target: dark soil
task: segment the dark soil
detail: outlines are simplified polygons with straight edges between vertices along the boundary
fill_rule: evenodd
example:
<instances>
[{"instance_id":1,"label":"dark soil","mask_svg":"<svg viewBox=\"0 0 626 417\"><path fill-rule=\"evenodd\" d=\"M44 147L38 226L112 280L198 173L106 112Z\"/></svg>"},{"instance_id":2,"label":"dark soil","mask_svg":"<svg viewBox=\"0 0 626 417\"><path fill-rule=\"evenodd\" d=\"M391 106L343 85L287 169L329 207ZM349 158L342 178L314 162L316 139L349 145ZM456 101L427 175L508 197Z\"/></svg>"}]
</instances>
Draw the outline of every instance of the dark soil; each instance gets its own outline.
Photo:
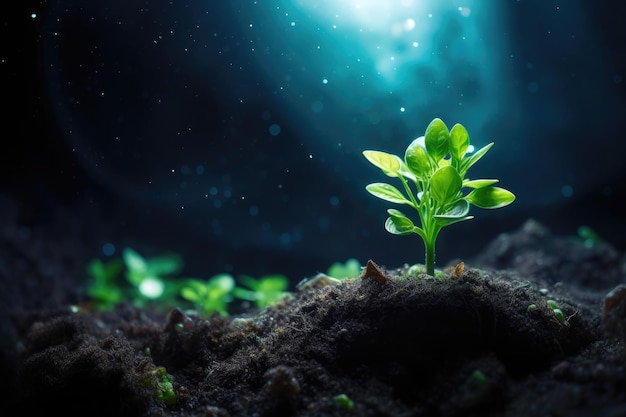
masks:
<instances>
[{"instance_id":1,"label":"dark soil","mask_svg":"<svg viewBox=\"0 0 626 417\"><path fill-rule=\"evenodd\" d=\"M282 304L260 311L249 309L229 317L204 319L175 307L165 313L123 304L108 312L89 311L84 295L85 240L91 235L83 228L63 229L65 222L42 230L20 226L19 208L12 201L0 199L3 214L0 239L1 328L0 385L3 395L1 415L128 416L522 416L626 416L626 356L623 345L626 332L625 256L606 243L585 244L581 239L552 235L548 228L530 219L513 232L500 235L476 259L453 262L444 269L448 278L406 277L408 266L378 266L374 258L357 278L326 286L322 279L302 288ZM159 398L165 373L171 376L176 399ZM344 393L354 404L351 410L334 397ZM547 303L554 299L564 314L560 318Z\"/></svg>"}]
</instances>

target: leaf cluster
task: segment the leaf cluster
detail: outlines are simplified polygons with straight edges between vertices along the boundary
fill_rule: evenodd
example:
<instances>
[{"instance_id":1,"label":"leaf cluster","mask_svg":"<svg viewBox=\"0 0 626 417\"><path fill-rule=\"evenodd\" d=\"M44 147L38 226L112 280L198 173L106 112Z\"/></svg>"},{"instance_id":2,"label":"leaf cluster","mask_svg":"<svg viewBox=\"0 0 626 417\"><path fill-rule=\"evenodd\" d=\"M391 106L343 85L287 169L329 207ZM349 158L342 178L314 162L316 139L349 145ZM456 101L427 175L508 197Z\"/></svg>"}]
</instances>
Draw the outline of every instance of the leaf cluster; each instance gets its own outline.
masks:
<instances>
[{"instance_id":1,"label":"leaf cluster","mask_svg":"<svg viewBox=\"0 0 626 417\"><path fill-rule=\"evenodd\" d=\"M87 272L91 278L88 285L87 292L95 309L102 310L111 309L120 302L129 301L139 308L147 305L170 308L187 301L201 316L208 317L215 313L228 317L228 307L235 298L253 302L260 309L274 304L290 294L288 290L289 282L287 278L281 275L268 275L257 279L247 276L239 277L243 287L238 287L233 276L226 273L218 274L208 279L178 277L183 267L182 258L176 254L168 253L161 256L146 258L133 249L125 248L120 259L113 259L106 263L98 259L93 259L87 266ZM127 280L119 279L122 274Z\"/></svg>"},{"instance_id":2,"label":"leaf cluster","mask_svg":"<svg viewBox=\"0 0 626 417\"><path fill-rule=\"evenodd\" d=\"M403 158L393 154L374 150L362 151L365 158L389 177L400 179L402 191L393 185L383 182L372 183L366 186L366 190L376 197L389 202L410 207L417 211L420 221L417 225L401 211L393 208L387 210L389 216L385 223L386 230L392 234L401 235L418 234L425 242L427 254L427 267L432 275L428 259L431 254L434 260L434 244L439 231L444 227L473 218L469 213L471 205L485 209L493 209L500 208L512 203L516 197L508 190L495 186L497 179L471 179L467 177L468 170L492 148L493 141L475 152L471 152L469 134L463 125L457 123L449 130L441 119L435 118L428 126L424 135L416 139L407 147Z\"/></svg>"}]
</instances>

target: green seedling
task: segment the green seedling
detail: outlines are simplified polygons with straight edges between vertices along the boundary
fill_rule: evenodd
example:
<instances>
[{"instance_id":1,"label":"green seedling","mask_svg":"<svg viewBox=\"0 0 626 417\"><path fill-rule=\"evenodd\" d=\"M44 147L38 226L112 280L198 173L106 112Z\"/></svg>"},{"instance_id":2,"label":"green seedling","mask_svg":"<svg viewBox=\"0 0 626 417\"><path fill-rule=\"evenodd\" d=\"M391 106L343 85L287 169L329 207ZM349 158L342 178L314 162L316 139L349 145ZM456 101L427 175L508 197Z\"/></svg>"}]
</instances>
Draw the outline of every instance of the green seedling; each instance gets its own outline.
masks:
<instances>
[{"instance_id":1,"label":"green seedling","mask_svg":"<svg viewBox=\"0 0 626 417\"><path fill-rule=\"evenodd\" d=\"M105 263L98 259L94 259L87 264L87 272L91 279L88 285L87 292L93 303L95 310L111 310L115 305L127 298L119 282L119 276L123 267L121 260L117 259Z\"/></svg>"},{"instance_id":2,"label":"green seedling","mask_svg":"<svg viewBox=\"0 0 626 417\"><path fill-rule=\"evenodd\" d=\"M172 407L177 401L177 397L173 385L173 380L172 375L168 374L165 367L160 366L160 367L153 368L144 376L140 380L140 384L145 387L152 389L156 400Z\"/></svg>"},{"instance_id":3,"label":"green seedling","mask_svg":"<svg viewBox=\"0 0 626 417\"><path fill-rule=\"evenodd\" d=\"M410 206L418 213L420 225L416 226L412 220L397 209L387 209L389 216L385 223L385 227L388 232L398 235L409 235L414 233L420 236L425 246L426 273L435 276L435 243L439 233L446 226L474 218L469 215L470 205L485 209L495 209L510 205L515 199L514 194L503 188L492 186L499 181L495 179L466 179L467 171L493 147L493 141L472 154L468 153L470 142L468 132L461 124L455 124L450 131L441 119L436 118L428 126L423 136L413 141L407 148L403 159L395 155L375 150L366 150L362 153L368 161L383 171L386 176L400 179L404 192L387 183L372 183L366 186L366 190L376 197L389 202ZM470 193L464 194L462 189L470 189Z\"/></svg>"},{"instance_id":4,"label":"green seedling","mask_svg":"<svg viewBox=\"0 0 626 417\"><path fill-rule=\"evenodd\" d=\"M354 278L359 276L361 272L361 265L359 261L354 258L349 258L345 263L337 262L333 263L328 269L326 274L331 277L341 280L347 278Z\"/></svg>"},{"instance_id":5,"label":"green seedling","mask_svg":"<svg viewBox=\"0 0 626 417\"><path fill-rule=\"evenodd\" d=\"M578 237L583 240L583 245L589 248L596 247L604 243L604 240L599 236L595 230L588 226L583 226L579 227L577 231L578 233Z\"/></svg>"},{"instance_id":6,"label":"green seedling","mask_svg":"<svg viewBox=\"0 0 626 417\"><path fill-rule=\"evenodd\" d=\"M547 300L547 304L548 306L553 312L558 322L563 325L566 321L564 314L557 302L553 300Z\"/></svg>"},{"instance_id":7,"label":"green seedling","mask_svg":"<svg viewBox=\"0 0 626 417\"><path fill-rule=\"evenodd\" d=\"M346 394L340 394L333 397L333 398L337 405L343 409L347 411L349 411L353 410L354 406L354 404L353 400L349 398Z\"/></svg>"},{"instance_id":8,"label":"green seedling","mask_svg":"<svg viewBox=\"0 0 626 417\"><path fill-rule=\"evenodd\" d=\"M227 307L233 298L233 291L235 287L235 280L230 274L219 274L214 276L207 281L203 281L196 279L188 279L182 287L180 291L181 296L194 304L196 311L204 317L208 317L212 315L216 312L222 316L228 316L228 311Z\"/></svg>"},{"instance_id":9,"label":"green seedling","mask_svg":"<svg viewBox=\"0 0 626 417\"><path fill-rule=\"evenodd\" d=\"M136 288L139 296L135 299L135 303L141 306L148 300L159 300L161 301L173 298L176 294L177 290L177 285L169 278L174 274L178 273L182 268L182 260L178 255L170 254L160 256L147 259L134 250L129 248L125 248L122 254L122 258L126 267L126 276L130 284Z\"/></svg>"},{"instance_id":10,"label":"green seedling","mask_svg":"<svg viewBox=\"0 0 626 417\"><path fill-rule=\"evenodd\" d=\"M263 308L269 306L274 305L290 294L287 290L289 282L285 276L279 275L268 275L257 279L247 276L241 276L241 282L249 289L238 287L234 288L234 293L235 297L255 303L258 308Z\"/></svg>"}]
</instances>

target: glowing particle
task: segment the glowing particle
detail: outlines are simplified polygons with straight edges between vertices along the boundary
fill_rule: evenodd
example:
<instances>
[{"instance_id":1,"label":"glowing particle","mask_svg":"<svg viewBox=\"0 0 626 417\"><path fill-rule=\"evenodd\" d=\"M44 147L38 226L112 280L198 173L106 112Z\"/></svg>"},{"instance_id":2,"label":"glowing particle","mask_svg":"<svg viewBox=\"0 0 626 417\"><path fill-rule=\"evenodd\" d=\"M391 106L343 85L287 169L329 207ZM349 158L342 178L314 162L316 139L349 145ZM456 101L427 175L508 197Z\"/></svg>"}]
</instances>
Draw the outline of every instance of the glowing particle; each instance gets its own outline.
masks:
<instances>
[{"instance_id":1,"label":"glowing particle","mask_svg":"<svg viewBox=\"0 0 626 417\"><path fill-rule=\"evenodd\" d=\"M37 15L36 13L32 13L31 16L32 19L34 19L38 16Z\"/></svg>"},{"instance_id":2,"label":"glowing particle","mask_svg":"<svg viewBox=\"0 0 626 417\"><path fill-rule=\"evenodd\" d=\"M269 131L270 135L274 136L278 136L281 132L281 128L280 125L276 124L272 124L271 126L270 124Z\"/></svg>"},{"instance_id":3,"label":"glowing particle","mask_svg":"<svg viewBox=\"0 0 626 417\"><path fill-rule=\"evenodd\" d=\"M292 21L290 24L293 28L296 24L296 23Z\"/></svg>"},{"instance_id":4,"label":"glowing particle","mask_svg":"<svg viewBox=\"0 0 626 417\"><path fill-rule=\"evenodd\" d=\"M322 81L323 84L328 84L328 80L327 78L323 78Z\"/></svg>"},{"instance_id":5,"label":"glowing particle","mask_svg":"<svg viewBox=\"0 0 626 417\"><path fill-rule=\"evenodd\" d=\"M463 17L469 17L471 13L471 10L467 7L458 7L458 10Z\"/></svg>"},{"instance_id":6,"label":"glowing particle","mask_svg":"<svg viewBox=\"0 0 626 417\"><path fill-rule=\"evenodd\" d=\"M415 20L411 18L410 18L406 20L404 24L404 28L406 31L410 31L414 29L416 25Z\"/></svg>"},{"instance_id":7,"label":"glowing particle","mask_svg":"<svg viewBox=\"0 0 626 417\"><path fill-rule=\"evenodd\" d=\"M400 110L401 112L405 112L406 108L405 110L405 107L401 107Z\"/></svg>"},{"instance_id":8,"label":"glowing particle","mask_svg":"<svg viewBox=\"0 0 626 417\"><path fill-rule=\"evenodd\" d=\"M415 41L412 43L413 48L414 46L416 49L419 45L419 43Z\"/></svg>"},{"instance_id":9,"label":"glowing particle","mask_svg":"<svg viewBox=\"0 0 626 417\"><path fill-rule=\"evenodd\" d=\"M116 250L115 245L109 242L102 244L102 253L106 256L112 256L115 252Z\"/></svg>"}]
</instances>

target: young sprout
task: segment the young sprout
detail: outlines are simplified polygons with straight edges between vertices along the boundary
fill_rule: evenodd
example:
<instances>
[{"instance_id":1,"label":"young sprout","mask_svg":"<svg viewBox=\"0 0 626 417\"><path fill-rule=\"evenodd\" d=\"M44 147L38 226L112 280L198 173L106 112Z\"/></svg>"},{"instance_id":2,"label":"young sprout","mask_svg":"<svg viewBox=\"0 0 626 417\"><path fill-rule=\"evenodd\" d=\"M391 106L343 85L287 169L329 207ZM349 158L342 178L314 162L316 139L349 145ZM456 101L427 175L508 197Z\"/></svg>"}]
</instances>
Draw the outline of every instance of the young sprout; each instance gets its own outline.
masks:
<instances>
[{"instance_id":1,"label":"young sprout","mask_svg":"<svg viewBox=\"0 0 626 417\"><path fill-rule=\"evenodd\" d=\"M98 259L93 259L87 266L87 273L90 275L91 279L88 285L87 292L90 297L93 301L94 307L98 310L110 310L118 303L124 300L126 296L118 281L118 277L123 267L121 260L117 259L105 263Z\"/></svg>"},{"instance_id":2,"label":"young sprout","mask_svg":"<svg viewBox=\"0 0 626 417\"><path fill-rule=\"evenodd\" d=\"M290 294L287 290L289 283L286 277L279 275L268 275L257 279L247 276L241 276L242 283L250 289L236 287L234 290L235 297L254 302L258 308L262 308L273 305Z\"/></svg>"},{"instance_id":3,"label":"young sprout","mask_svg":"<svg viewBox=\"0 0 626 417\"><path fill-rule=\"evenodd\" d=\"M134 301L140 305L147 300L156 300L173 296L175 289L175 285L167 277L178 272L182 269L182 261L180 257L174 254L170 254L147 259L142 256L136 251L130 248L125 248L122 254L122 257L126 267L126 276L129 282L138 290L139 297Z\"/></svg>"},{"instance_id":4,"label":"young sprout","mask_svg":"<svg viewBox=\"0 0 626 417\"><path fill-rule=\"evenodd\" d=\"M565 324L566 319L562 310L556 301L552 300L547 300L547 304L549 308L554 312L555 317L560 324Z\"/></svg>"},{"instance_id":5,"label":"young sprout","mask_svg":"<svg viewBox=\"0 0 626 417\"><path fill-rule=\"evenodd\" d=\"M333 398L337 405L343 409L344 410L349 411L353 410L354 406L354 404L353 400L349 398L346 394L340 394L333 397Z\"/></svg>"},{"instance_id":6,"label":"young sprout","mask_svg":"<svg viewBox=\"0 0 626 417\"><path fill-rule=\"evenodd\" d=\"M193 303L198 313L205 317L210 317L215 311L222 316L228 316L227 306L232 300L232 295L235 285L235 280L230 274L219 274L214 276L207 281L203 281L196 279L188 279L180 291L180 295L185 299Z\"/></svg>"},{"instance_id":7,"label":"young sprout","mask_svg":"<svg viewBox=\"0 0 626 417\"><path fill-rule=\"evenodd\" d=\"M362 266L358 260L354 258L350 258L344 263L338 262L334 262L328 269L326 274L331 277L342 280L346 278L354 278L360 275Z\"/></svg>"},{"instance_id":8,"label":"young sprout","mask_svg":"<svg viewBox=\"0 0 626 417\"><path fill-rule=\"evenodd\" d=\"M383 171L388 177L397 178L402 183L402 191L387 183L373 183L366 186L366 190L377 198L393 203L412 207L419 215L419 225L415 225L411 219L397 209L387 209L389 216L385 223L385 227L388 232L398 235L409 235L414 233L420 236L425 245L426 273L435 276L435 243L439 233L446 226L474 218L469 215L470 205L485 209L496 209L511 204L515 199L514 194L504 188L496 187L497 179L473 179L466 178L467 171L493 146L493 142L473 153L467 153L470 145L468 131L460 124L455 124L450 131L441 119L435 118L428 126L423 136L413 141L407 148L403 159L395 155L375 150L366 150L362 153L368 161ZM464 189L470 189L470 193L464 194Z\"/></svg>"}]
</instances>

